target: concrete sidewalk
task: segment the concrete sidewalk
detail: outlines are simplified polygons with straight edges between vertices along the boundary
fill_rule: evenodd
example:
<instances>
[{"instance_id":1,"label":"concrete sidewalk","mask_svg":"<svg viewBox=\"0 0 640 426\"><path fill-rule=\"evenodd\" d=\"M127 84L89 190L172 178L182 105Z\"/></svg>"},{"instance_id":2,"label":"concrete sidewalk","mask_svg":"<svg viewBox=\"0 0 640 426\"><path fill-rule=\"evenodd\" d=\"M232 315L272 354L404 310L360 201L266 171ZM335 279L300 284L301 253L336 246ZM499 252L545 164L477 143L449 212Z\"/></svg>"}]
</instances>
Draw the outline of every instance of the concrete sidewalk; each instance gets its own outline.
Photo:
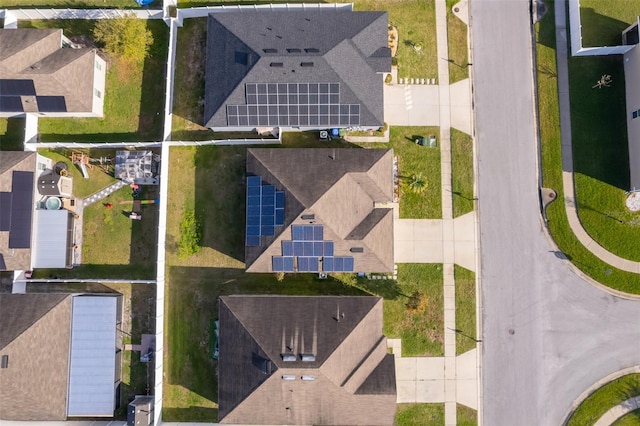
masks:
<instances>
[{"instance_id":1,"label":"concrete sidewalk","mask_svg":"<svg viewBox=\"0 0 640 426\"><path fill-rule=\"evenodd\" d=\"M625 271L635 273L640 273L640 262L631 261L620 257L608 251L591 238L580 222L577 211L575 195L571 129L571 119L569 95L568 56L568 34L566 26L566 14L564 2L556 2L555 8L556 42L560 120L562 147L563 186L565 209L571 229L581 243L593 254L608 264Z\"/></svg>"}]
</instances>

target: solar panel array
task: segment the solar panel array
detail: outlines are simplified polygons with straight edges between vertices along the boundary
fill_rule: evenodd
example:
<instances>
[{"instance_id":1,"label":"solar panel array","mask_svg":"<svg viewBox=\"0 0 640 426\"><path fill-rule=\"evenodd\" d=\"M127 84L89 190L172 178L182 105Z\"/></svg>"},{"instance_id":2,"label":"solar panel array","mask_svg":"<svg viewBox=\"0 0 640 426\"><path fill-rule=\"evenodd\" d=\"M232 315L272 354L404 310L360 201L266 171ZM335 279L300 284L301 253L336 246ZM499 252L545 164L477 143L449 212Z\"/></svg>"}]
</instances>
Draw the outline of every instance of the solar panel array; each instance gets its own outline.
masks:
<instances>
[{"instance_id":1,"label":"solar panel array","mask_svg":"<svg viewBox=\"0 0 640 426\"><path fill-rule=\"evenodd\" d=\"M10 217L7 223L6 217L2 221L4 229L9 222L9 236L8 247L18 249L31 247L31 226L33 211L34 172L12 171L12 180L11 205L2 205L3 215L9 211ZM3 196L4 201L8 200L6 196Z\"/></svg>"},{"instance_id":2,"label":"solar panel array","mask_svg":"<svg viewBox=\"0 0 640 426\"><path fill-rule=\"evenodd\" d=\"M229 126L316 126L339 127L360 126L360 104L340 104L340 83L247 83L245 87L246 105L227 105L227 121Z\"/></svg>"},{"instance_id":3,"label":"solar panel array","mask_svg":"<svg viewBox=\"0 0 640 426\"><path fill-rule=\"evenodd\" d=\"M246 246L261 246L261 236L271 236L275 235L275 227L284 225L284 201L285 199L283 191L276 191L275 186L263 184L261 176L247 176L247 197Z\"/></svg>"},{"instance_id":4,"label":"solar panel array","mask_svg":"<svg viewBox=\"0 0 640 426\"><path fill-rule=\"evenodd\" d=\"M323 272L354 272L354 258L349 256L334 256L334 241L324 240L324 232L323 225L292 225L291 229L292 233L292 240L282 240L282 256L272 256L272 271L277 272L320 272L321 267Z\"/></svg>"}]
</instances>

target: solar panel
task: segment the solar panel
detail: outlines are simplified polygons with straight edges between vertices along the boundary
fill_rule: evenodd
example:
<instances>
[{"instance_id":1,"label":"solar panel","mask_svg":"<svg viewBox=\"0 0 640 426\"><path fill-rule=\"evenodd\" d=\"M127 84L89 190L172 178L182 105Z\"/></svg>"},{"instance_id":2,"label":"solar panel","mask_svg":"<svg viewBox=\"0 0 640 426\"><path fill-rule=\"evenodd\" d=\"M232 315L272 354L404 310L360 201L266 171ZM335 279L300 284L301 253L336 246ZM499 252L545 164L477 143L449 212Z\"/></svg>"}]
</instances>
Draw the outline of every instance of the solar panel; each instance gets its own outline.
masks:
<instances>
[{"instance_id":1,"label":"solar panel","mask_svg":"<svg viewBox=\"0 0 640 426\"><path fill-rule=\"evenodd\" d=\"M33 80L19 79L0 79L0 92L5 96L35 96L36 92Z\"/></svg>"},{"instance_id":2,"label":"solar panel","mask_svg":"<svg viewBox=\"0 0 640 426\"><path fill-rule=\"evenodd\" d=\"M273 205L264 205L264 203L261 207L261 215L264 216L274 216L275 214L275 206Z\"/></svg>"},{"instance_id":3,"label":"solar panel","mask_svg":"<svg viewBox=\"0 0 640 426\"><path fill-rule=\"evenodd\" d=\"M11 219L8 248L29 248L31 245L31 226L33 210L33 206L34 172L13 171L12 176L12 191L11 214Z\"/></svg>"},{"instance_id":4,"label":"solar panel","mask_svg":"<svg viewBox=\"0 0 640 426\"><path fill-rule=\"evenodd\" d=\"M314 254L313 247L313 243L311 242L303 242L303 255L306 256L311 256Z\"/></svg>"},{"instance_id":5,"label":"solar panel","mask_svg":"<svg viewBox=\"0 0 640 426\"><path fill-rule=\"evenodd\" d=\"M294 252L293 251L293 242L291 241L282 241L282 252L283 256L293 256Z\"/></svg>"},{"instance_id":6,"label":"solar panel","mask_svg":"<svg viewBox=\"0 0 640 426\"><path fill-rule=\"evenodd\" d=\"M294 272L294 257L284 257L284 272Z\"/></svg>"},{"instance_id":7,"label":"solar panel","mask_svg":"<svg viewBox=\"0 0 640 426\"><path fill-rule=\"evenodd\" d=\"M0 231L10 231L11 215L11 202L12 196L10 192L0 192Z\"/></svg>"},{"instance_id":8,"label":"solar panel","mask_svg":"<svg viewBox=\"0 0 640 426\"><path fill-rule=\"evenodd\" d=\"M259 207L261 203L261 198L259 197L248 196L247 199L247 206L257 206Z\"/></svg>"},{"instance_id":9,"label":"solar panel","mask_svg":"<svg viewBox=\"0 0 640 426\"><path fill-rule=\"evenodd\" d=\"M261 209L259 205L255 205L257 206L248 206L247 209L247 216L259 216L261 212Z\"/></svg>"},{"instance_id":10,"label":"solar panel","mask_svg":"<svg viewBox=\"0 0 640 426\"><path fill-rule=\"evenodd\" d=\"M303 233L304 231L304 240L307 241L312 241L313 239L313 227L311 226L304 226Z\"/></svg>"},{"instance_id":11,"label":"solar panel","mask_svg":"<svg viewBox=\"0 0 640 426\"><path fill-rule=\"evenodd\" d=\"M334 272L333 257L324 257L323 260L323 271L326 272Z\"/></svg>"},{"instance_id":12,"label":"solar panel","mask_svg":"<svg viewBox=\"0 0 640 426\"><path fill-rule=\"evenodd\" d=\"M247 226L247 228L246 232L247 236L260 236L260 226Z\"/></svg>"},{"instance_id":13,"label":"solar panel","mask_svg":"<svg viewBox=\"0 0 640 426\"><path fill-rule=\"evenodd\" d=\"M261 196L261 187L259 186L249 186L247 189L247 196L250 197L256 197Z\"/></svg>"},{"instance_id":14,"label":"solar panel","mask_svg":"<svg viewBox=\"0 0 640 426\"><path fill-rule=\"evenodd\" d=\"M276 208L284 208L285 196L283 191L276 191L275 196L275 202Z\"/></svg>"},{"instance_id":15,"label":"solar panel","mask_svg":"<svg viewBox=\"0 0 640 426\"><path fill-rule=\"evenodd\" d=\"M313 243L313 256L323 256L324 249L324 245L322 241L318 241Z\"/></svg>"},{"instance_id":16,"label":"solar panel","mask_svg":"<svg viewBox=\"0 0 640 426\"><path fill-rule=\"evenodd\" d=\"M66 112L67 110L65 98L62 96L36 96L36 100L38 105L38 110L41 112Z\"/></svg>"},{"instance_id":17,"label":"solar panel","mask_svg":"<svg viewBox=\"0 0 640 426\"><path fill-rule=\"evenodd\" d=\"M313 228L313 240L317 241L321 241L324 239L323 236L323 226L321 225L314 225Z\"/></svg>"},{"instance_id":18,"label":"solar panel","mask_svg":"<svg viewBox=\"0 0 640 426\"><path fill-rule=\"evenodd\" d=\"M23 112L24 110L20 96L0 96L0 112ZM1 90L0 93L4 93Z\"/></svg>"},{"instance_id":19,"label":"solar panel","mask_svg":"<svg viewBox=\"0 0 640 426\"><path fill-rule=\"evenodd\" d=\"M253 226L260 225L260 216L248 216L247 219L247 225L249 226Z\"/></svg>"},{"instance_id":20,"label":"solar panel","mask_svg":"<svg viewBox=\"0 0 640 426\"><path fill-rule=\"evenodd\" d=\"M346 272L354 272L354 258L352 257L344 257L343 260L344 260L343 267L343 271Z\"/></svg>"},{"instance_id":21,"label":"solar panel","mask_svg":"<svg viewBox=\"0 0 640 426\"><path fill-rule=\"evenodd\" d=\"M304 239L304 230L303 226L299 225L293 225L292 228L292 240L295 241L300 241Z\"/></svg>"},{"instance_id":22,"label":"solar panel","mask_svg":"<svg viewBox=\"0 0 640 426\"><path fill-rule=\"evenodd\" d=\"M275 272L283 272L284 270L284 263L283 258L278 256L274 256L273 258L272 256L272 270Z\"/></svg>"},{"instance_id":23,"label":"solar panel","mask_svg":"<svg viewBox=\"0 0 640 426\"><path fill-rule=\"evenodd\" d=\"M275 226L275 217L272 215L263 215L265 216L261 216L261 225L268 225Z\"/></svg>"},{"instance_id":24,"label":"solar panel","mask_svg":"<svg viewBox=\"0 0 640 426\"><path fill-rule=\"evenodd\" d=\"M284 224L284 209L282 209L276 208L275 213L275 225L279 226L283 226Z\"/></svg>"},{"instance_id":25,"label":"solar panel","mask_svg":"<svg viewBox=\"0 0 640 426\"><path fill-rule=\"evenodd\" d=\"M307 257L298 257L298 271L301 272L308 272L309 266L309 261Z\"/></svg>"},{"instance_id":26,"label":"solar panel","mask_svg":"<svg viewBox=\"0 0 640 426\"><path fill-rule=\"evenodd\" d=\"M333 256L334 252L334 242L332 241L325 241L324 244L324 250L323 255L326 256Z\"/></svg>"},{"instance_id":27,"label":"solar panel","mask_svg":"<svg viewBox=\"0 0 640 426\"><path fill-rule=\"evenodd\" d=\"M338 272L342 272L343 270L343 261L342 257L334 257L334 271Z\"/></svg>"},{"instance_id":28,"label":"solar panel","mask_svg":"<svg viewBox=\"0 0 640 426\"><path fill-rule=\"evenodd\" d=\"M293 252L294 256L303 256L304 252L303 251L303 243L299 241L293 241Z\"/></svg>"},{"instance_id":29,"label":"solar panel","mask_svg":"<svg viewBox=\"0 0 640 426\"><path fill-rule=\"evenodd\" d=\"M247 179L247 186L251 187L254 186L260 186L262 180L260 176L248 176Z\"/></svg>"}]
</instances>

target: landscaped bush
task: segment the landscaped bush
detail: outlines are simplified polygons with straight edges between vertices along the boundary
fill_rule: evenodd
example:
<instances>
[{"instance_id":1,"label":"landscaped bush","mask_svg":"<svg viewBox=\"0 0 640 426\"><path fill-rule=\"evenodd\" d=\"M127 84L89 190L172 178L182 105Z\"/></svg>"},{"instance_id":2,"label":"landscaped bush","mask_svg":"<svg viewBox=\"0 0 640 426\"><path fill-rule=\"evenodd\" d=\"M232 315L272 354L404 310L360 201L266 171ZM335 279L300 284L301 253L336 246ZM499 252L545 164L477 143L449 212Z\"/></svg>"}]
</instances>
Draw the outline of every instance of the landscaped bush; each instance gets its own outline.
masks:
<instances>
[{"instance_id":1,"label":"landscaped bush","mask_svg":"<svg viewBox=\"0 0 640 426\"><path fill-rule=\"evenodd\" d=\"M133 13L129 13L122 17L115 19L105 19L97 21L93 30L94 39L98 42L104 43L105 49L107 52L120 58L126 61L141 62L148 56L150 47L153 42L153 36L150 30L148 29L144 20L136 18Z\"/></svg>"},{"instance_id":2,"label":"landscaped bush","mask_svg":"<svg viewBox=\"0 0 640 426\"><path fill-rule=\"evenodd\" d=\"M180 239L178 251L179 258L186 258L199 252L201 248L200 243L201 245L202 234L201 227L193 210L189 210L184 213L180 228Z\"/></svg>"}]
</instances>

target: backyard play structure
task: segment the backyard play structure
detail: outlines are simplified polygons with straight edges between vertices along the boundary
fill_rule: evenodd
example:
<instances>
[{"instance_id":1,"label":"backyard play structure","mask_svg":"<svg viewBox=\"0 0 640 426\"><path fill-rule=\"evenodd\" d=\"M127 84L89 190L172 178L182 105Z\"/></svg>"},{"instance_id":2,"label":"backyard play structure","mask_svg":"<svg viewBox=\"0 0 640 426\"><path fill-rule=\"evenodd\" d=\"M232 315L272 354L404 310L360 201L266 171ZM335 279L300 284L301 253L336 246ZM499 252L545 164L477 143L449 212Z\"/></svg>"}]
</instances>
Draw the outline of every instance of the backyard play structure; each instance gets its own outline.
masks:
<instances>
[{"instance_id":1,"label":"backyard play structure","mask_svg":"<svg viewBox=\"0 0 640 426\"><path fill-rule=\"evenodd\" d=\"M104 165L111 164L111 159L108 157L101 157L98 159L91 158L89 155L82 153L73 153L70 157L73 164L79 167L85 179L89 179L88 169L93 169L93 163L98 163L102 166Z\"/></svg>"}]
</instances>

